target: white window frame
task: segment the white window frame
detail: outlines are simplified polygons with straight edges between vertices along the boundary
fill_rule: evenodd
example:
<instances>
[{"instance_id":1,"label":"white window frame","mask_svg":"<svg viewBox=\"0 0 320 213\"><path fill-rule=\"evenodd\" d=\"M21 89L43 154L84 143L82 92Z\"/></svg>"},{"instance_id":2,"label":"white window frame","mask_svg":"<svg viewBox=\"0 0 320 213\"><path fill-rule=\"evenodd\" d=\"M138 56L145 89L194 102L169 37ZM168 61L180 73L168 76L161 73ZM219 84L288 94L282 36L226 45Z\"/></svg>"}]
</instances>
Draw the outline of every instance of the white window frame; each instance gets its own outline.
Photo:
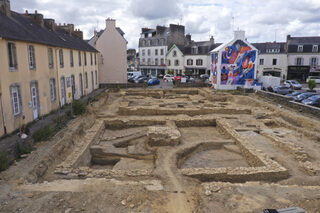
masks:
<instances>
[{"instance_id":1,"label":"white window frame","mask_svg":"<svg viewBox=\"0 0 320 213\"><path fill-rule=\"evenodd\" d=\"M7 43L8 53L8 59L9 67L10 71L13 71L18 69L18 65L16 49L16 44L13 42L9 42Z\"/></svg>"},{"instance_id":2,"label":"white window frame","mask_svg":"<svg viewBox=\"0 0 320 213\"><path fill-rule=\"evenodd\" d=\"M296 65L298 66L302 66L303 64L303 58L299 57L297 58L296 59ZM297 62L300 61L300 63Z\"/></svg>"},{"instance_id":3,"label":"white window frame","mask_svg":"<svg viewBox=\"0 0 320 213\"><path fill-rule=\"evenodd\" d=\"M74 67L74 63L73 50L70 50L70 67Z\"/></svg>"},{"instance_id":4,"label":"white window frame","mask_svg":"<svg viewBox=\"0 0 320 213\"><path fill-rule=\"evenodd\" d=\"M13 115L16 116L20 115L21 113L21 103L19 91L19 86L11 86L11 92L10 90L11 94L12 102Z\"/></svg>"},{"instance_id":5,"label":"white window frame","mask_svg":"<svg viewBox=\"0 0 320 213\"><path fill-rule=\"evenodd\" d=\"M303 52L303 45L298 45L298 50L296 51L300 52Z\"/></svg>"},{"instance_id":6,"label":"white window frame","mask_svg":"<svg viewBox=\"0 0 320 213\"><path fill-rule=\"evenodd\" d=\"M53 53L53 49L52 48L48 48L48 63L49 69L53 69L54 67L54 62Z\"/></svg>"},{"instance_id":7,"label":"white window frame","mask_svg":"<svg viewBox=\"0 0 320 213\"><path fill-rule=\"evenodd\" d=\"M28 54L29 66L30 70L32 70L36 69L36 62L35 53L35 49L33 45L28 45Z\"/></svg>"},{"instance_id":8,"label":"white window frame","mask_svg":"<svg viewBox=\"0 0 320 213\"><path fill-rule=\"evenodd\" d=\"M196 65L199 66L203 66L203 60L201 59L197 59L196 61ZM201 63L200 64L200 62L201 62Z\"/></svg>"},{"instance_id":9,"label":"white window frame","mask_svg":"<svg viewBox=\"0 0 320 213\"><path fill-rule=\"evenodd\" d=\"M176 62L175 63L174 62L175 66L179 66L179 64L180 64L178 59L174 61Z\"/></svg>"},{"instance_id":10,"label":"white window frame","mask_svg":"<svg viewBox=\"0 0 320 213\"><path fill-rule=\"evenodd\" d=\"M59 62L60 68L63 68L64 66L64 60L63 49L59 49Z\"/></svg>"},{"instance_id":11,"label":"white window frame","mask_svg":"<svg viewBox=\"0 0 320 213\"><path fill-rule=\"evenodd\" d=\"M50 88L51 102L57 101L56 100L56 87L55 80L56 79L52 78L49 83L50 83Z\"/></svg>"},{"instance_id":12,"label":"white window frame","mask_svg":"<svg viewBox=\"0 0 320 213\"><path fill-rule=\"evenodd\" d=\"M193 59L188 59L187 62L188 67L189 66L193 66Z\"/></svg>"},{"instance_id":13,"label":"white window frame","mask_svg":"<svg viewBox=\"0 0 320 213\"><path fill-rule=\"evenodd\" d=\"M310 65L313 66L317 66L318 62L318 59L316 57L312 57L310 61ZM313 62L314 62L314 63L313 64Z\"/></svg>"},{"instance_id":14,"label":"white window frame","mask_svg":"<svg viewBox=\"0 0 320 213\"><path fill-rule=\"evenodd\" d=\"M318 52L318 45L313 45L312 52Z\"/></svg>"},{"instance_id":15,"label":"white window frame","mask_svg":"<svg viewBox=\"0 0 320 213\"><path fill-rule=\"evenodd\" d=\"M259 65L264 65L264 59L262 57L259 61Z\"/></svg>"}]
</instances>

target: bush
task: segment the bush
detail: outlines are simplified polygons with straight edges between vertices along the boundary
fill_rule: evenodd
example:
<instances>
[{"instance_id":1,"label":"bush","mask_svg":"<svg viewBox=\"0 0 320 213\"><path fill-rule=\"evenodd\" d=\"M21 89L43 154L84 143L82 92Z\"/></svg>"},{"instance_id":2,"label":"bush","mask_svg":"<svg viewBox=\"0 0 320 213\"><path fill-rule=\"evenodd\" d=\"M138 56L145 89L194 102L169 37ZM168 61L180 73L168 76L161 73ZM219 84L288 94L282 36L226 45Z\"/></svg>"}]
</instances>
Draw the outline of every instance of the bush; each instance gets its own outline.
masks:
<instances>
[{"instance_id":1,"label":"bush","mask_svg":"<svg viewBox=\"0 0 320 213\"><path fill-rule=\"evenodd\" d=\"M0 155L0 172L6 170L9 166L9 162L6 152L3 150Z\"/></svg>"},{"instance_id":2,"label":"bush","mask_svg":"<svg viewBox=\"0 0 320 213\"><path fill-rule=\"evenodd\" d=\"M86 105L80 101L79 100L75 100L75 102L74 100L72 104L73 114L76 115L80 115L86 112Z\"/></svg>"},{"instance_id":3,"label":"bush","mask_svg":"<svg viewBox=\"0 0 320 213\"><path fill-rule=\"evenodd\" d=\"M44 141L46 141L50 139L54 134L54 130L51 126L48 126L44 127L37 131L33 134L33 138L35 142Z\"/></svg>"},{"instance_id":4,"label":"bush","mask_svg":"<svg viewBox=\"0 0 320 213\"><path fill-rule=\"evenodd\" d=\"M312 90L318 85L316 85L316 81L314 80L309 80L308 83L308 87L311 91Z\"/></svg>"},{"instance_id":5,"label":"bush","mask_svg":"<svg viewBox=\"0 0 320 213\"><path fill-rule=\"evenodd\" d=\"M18 157L19 157L24 154L29 154L33 149L30 145L23 143L18 143L17 146L17 153Z\"/></svg>"}]
</instances>

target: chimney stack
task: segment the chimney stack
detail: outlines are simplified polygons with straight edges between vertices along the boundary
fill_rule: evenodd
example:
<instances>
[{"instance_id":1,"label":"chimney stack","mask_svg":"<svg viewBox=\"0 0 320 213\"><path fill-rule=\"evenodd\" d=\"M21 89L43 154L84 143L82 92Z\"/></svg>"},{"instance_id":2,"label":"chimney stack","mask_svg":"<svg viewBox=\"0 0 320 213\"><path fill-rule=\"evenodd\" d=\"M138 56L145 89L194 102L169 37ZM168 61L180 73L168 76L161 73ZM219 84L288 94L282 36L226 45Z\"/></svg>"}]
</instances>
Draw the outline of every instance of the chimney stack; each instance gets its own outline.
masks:
<instances>
[{"instance_id":1,"label":"chimney stack","mask_svg":"<svg viewBox=\"0 0 320 213\"><path fill-rule=\"evenodd\" d=\"M117 22L113 19L109 18L106 20L106 27L107 31L109 29L115 29L116 27L116 23L114 22Z\"/></svg>"},{"instance_id":2,"label":"chimney stack","mask_svg":"<svg viewBox=\"0 0 320 213\"><path fill-rule=\"evenodd\" d=\"M83 40L83 33L84 32L80 31L80 29L75 29L77 30L73 31L73 34L79 38L79 39Z\"/></svg>"},{"instance_id":3,"label":"chimney stack","mask_svg":"<svg viewBox=\"0 0 320 213\"><path fill-rule=\"evenodd\" d=\"M7 16L7 17L11 17L11 11L10 0L0 0L0 13L1 13Z\"/></svg>"},{"instance_id":4,"label":"chimney stack","mask_svg":"<svg viewBox=\"0 0 320 213\"><path fill-rule=\"evenodd\" d=\"M187 34L186 37L188 46L190 43L191 45L191 34Z\"/></svg>"},{"instance_id":5,"label":"chimney stack","mask_svg":"<svg viewBox=\"0 0 320 213\"><path fill-rule=\"evenodd\" d=\"M214 37L212 35L210 38L210 41L213 45L215 42Z\"/></svg>"},{"instance_id":6,"label":"chimney stack","mask_svg":"<svg viewBox=\"0 0 320 213\"><path fill-rule=\"evenodd\" d=\"M45 26L54 31L55 31L55 25L56 27L55 20L53 19L44 19L44 22Z\"/></svg>"},{"instance_id":7,"label":"chimney stack","mask_svg":"<svg viewBox=\"0 0 320 213\"><path fill-rule=\"evenodd\" d=\"M34 14L29 14L27 10L26 13L24 15L30 18L36 23L42 27L44 27L44 17L43 15L38 13L36 9Z\"/></svg>"}]
</instances>

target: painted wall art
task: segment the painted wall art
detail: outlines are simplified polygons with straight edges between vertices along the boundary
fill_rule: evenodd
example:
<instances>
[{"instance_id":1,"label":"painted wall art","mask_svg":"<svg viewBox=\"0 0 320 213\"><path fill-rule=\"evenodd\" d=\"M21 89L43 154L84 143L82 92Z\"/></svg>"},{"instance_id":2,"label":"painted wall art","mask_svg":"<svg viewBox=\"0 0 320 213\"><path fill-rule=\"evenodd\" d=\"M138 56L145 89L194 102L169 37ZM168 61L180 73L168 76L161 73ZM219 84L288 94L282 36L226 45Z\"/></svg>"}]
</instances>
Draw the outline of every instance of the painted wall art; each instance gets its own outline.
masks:
<instances>
[{"instance_id":1,"label":"painted wall art","mask_svg":"<svg viewBox=\"0 0 320 213\"><path fill-rule=\"evenodd\" d=\"M222 58L220 70L221 70L221 85L245 85L247 80L254 79L255 73L256 50L254 50L249 46L241 40L237 40L235 43L230 46L227 46L222 53Z\"/></svg>"}]
</instances>

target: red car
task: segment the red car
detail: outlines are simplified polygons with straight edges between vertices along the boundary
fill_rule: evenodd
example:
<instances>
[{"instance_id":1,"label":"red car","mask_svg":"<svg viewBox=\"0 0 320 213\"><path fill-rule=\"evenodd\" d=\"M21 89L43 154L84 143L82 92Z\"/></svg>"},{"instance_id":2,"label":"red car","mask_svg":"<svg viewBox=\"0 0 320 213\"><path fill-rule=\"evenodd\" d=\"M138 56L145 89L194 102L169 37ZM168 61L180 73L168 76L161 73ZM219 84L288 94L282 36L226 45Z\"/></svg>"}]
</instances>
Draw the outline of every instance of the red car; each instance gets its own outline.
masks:
<instances>
[{"instance_id":1,"label":"red car","mask_svg":"<svg viewBox=\"0 0 320 213\"><path fill-rule=\"evenodd\" d=\"M174 79L176 81L181 81L182 76L175 76Z\"/></svg>"}]
</instances>

